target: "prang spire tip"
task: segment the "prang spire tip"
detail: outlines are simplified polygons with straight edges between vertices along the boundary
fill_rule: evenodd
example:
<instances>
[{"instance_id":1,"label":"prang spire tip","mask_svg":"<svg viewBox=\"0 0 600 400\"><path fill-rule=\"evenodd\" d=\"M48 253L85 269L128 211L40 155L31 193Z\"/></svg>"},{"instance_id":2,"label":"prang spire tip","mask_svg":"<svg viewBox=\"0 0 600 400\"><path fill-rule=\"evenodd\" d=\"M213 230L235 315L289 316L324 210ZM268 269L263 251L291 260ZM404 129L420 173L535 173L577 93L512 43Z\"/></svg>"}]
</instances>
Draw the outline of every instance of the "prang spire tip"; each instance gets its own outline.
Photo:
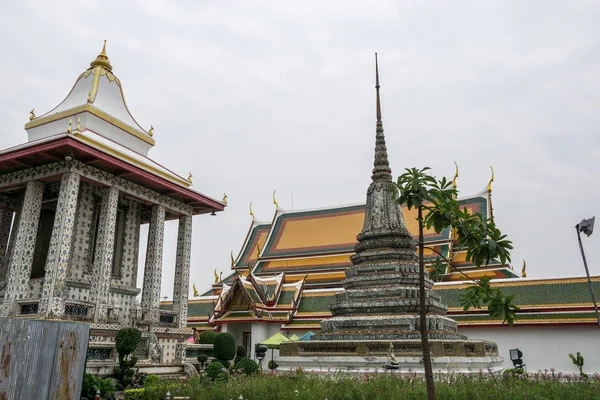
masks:
<instances>
[{"instance_id":1,"label":"prang spire tip","mask_svg":"<svg viewBox=\"0 0 600 400\"><path fill-rule=\"evenodd\" d=\"M376 110L377 122L379 123L383 122L381 120L381 111L380 100L379 87L380 89L379 81L378 66L377 53L375 53L376 69L376 87L375 85L376 91Z\"/></svg>"}]
</instances>

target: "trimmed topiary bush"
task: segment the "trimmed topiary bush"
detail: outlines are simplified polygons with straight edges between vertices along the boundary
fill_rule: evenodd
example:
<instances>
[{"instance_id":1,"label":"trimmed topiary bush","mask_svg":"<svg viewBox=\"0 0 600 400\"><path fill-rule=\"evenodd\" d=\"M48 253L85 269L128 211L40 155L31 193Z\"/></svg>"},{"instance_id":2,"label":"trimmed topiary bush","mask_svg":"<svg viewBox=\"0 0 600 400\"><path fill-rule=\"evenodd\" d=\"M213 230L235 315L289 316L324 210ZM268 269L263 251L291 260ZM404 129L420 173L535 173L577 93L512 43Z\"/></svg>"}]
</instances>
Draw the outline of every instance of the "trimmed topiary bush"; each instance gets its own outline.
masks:
<instances>
[{"instance_id":1,"label":"trimmed topiary bush","mask_svg":"<svg viewBox=\"0 0 600 400\"><path fill-rule=\"evenodd\" d=\"M135 371L133 368L137 362L137 358L130 356L140 343L141 337L141 331L135 328L122 328L117 333L115 340L115 344L117 349L118 355L119 366L115 368L114 375L119 382L121 388L127 388L132 382Z\"/></svg>"},{"instance_id":2,"label":"trimmed topiary bush","mask_svg":"<svg viewBox=\"0 0 600 400\"><path fill-rule=\"evenodd\" d=\"M242 345L238 345L236 350L236 354L234 362L234 367L241 359L246 358L246 347Z\"/></svg>"},{"instance_id":3,"label":"trimmed topiary bush","mask_svg":"<svg viewBox=\"0 0 600 400\"><path fill-rule=\"evenodd\" d=\"M242 358L239 362L235 364L235 371L244 373L246 375L251 375L257 372L258 370L258 365L254 360L247 358Z\"/></svg>"},{"instance_id":4,"label":"trimmed topiary bush","mask_svg":"<svg viewBox=\"0 0 600 400\"><path fill-rule=\"evenodd\" d=\"M199 344L214 344L216 339L217 333L213 331L203 331L199 336Z\"/></svg>"},{"instance_id":5,"label":"trimmed topiary bush","mask_svg":"<svg viewBox=\"0 0 600 400\"><path fill-rule=\"evenodd\" d=\"M227 332L218 333L215 339L213 352L216 360L223 361L229 361L234 359L236 354L236 348L235 339L232 334Z\"/></svg>"},{"instance_id":6,"label":"trimmed topiary bush","mask_svg":"<svg viewBox=\"0 0 600 400\"><path fill-rule=\"evenodd\" d=\"M144 389L130 389L124 391L124 400L142 400L144 397Z\"/></svg>"},{"instance_id":7,"label":"trimmed topiary bush","mask_svg":"<svg viewBox=\"0 0 600 400\"><path fill-rule=\"evenodd\" d=\"M219 362L213 362L209 365L208 365L205 371L207 376L212 380L219 381L226 380L227 378L227 374L226 370L223 365Z\"/></svg>"},{"instance_id":8,"label":"trimmed topiary bush","mask_svg":"<svg viewBox=\"0 0 600 400\"><path fill-rule=\"evenodd\" d=\"M204 368L204 366L208 359L208 356L205 354L201 354L197 356L198 363L199 362L201 364L201 368Z\"/></svg>"}]
</instances>

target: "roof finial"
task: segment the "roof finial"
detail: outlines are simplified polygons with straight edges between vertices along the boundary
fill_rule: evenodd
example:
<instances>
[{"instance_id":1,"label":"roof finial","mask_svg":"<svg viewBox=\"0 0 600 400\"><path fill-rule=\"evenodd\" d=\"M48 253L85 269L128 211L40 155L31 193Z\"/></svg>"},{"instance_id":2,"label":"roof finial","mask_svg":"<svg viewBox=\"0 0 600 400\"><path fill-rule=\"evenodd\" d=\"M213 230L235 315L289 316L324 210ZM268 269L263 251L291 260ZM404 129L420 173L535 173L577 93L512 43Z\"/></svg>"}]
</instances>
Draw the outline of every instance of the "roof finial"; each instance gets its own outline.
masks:
<instances>
[{"instance_id":1,"label":"roof finial","mask_svg":"<svg viewBox=\"0 0 600 400\"><path fill-rule=\"evenodd\" d=\"M148 134L152 137L154 133L154 129L153 125L151 125L149 131L148 129Z\"/></svg>"},{"instance_id":2,"label":"roof finial","mask_svg":"<svg viewBox=\"0 0 600 400\"><path fill-rule=\"evenodd\" d=\"M523 278L526 278L527 277L526 266L526 262L523 258L523 264L521 274Z\"/></svg>"},{"instance_id":3,"label":"roof finial","mask_svg":"<svg viewBox=\"0 0 600 400\"><path fill-rule=\"evenodd\" d=\"M230 254L231 260L231 267L234 267L235 262L232 250Z\"/></svg>"},{"instance_id":4,"label":"roof finial","mask_svg":"<svg viewBox=\"0 0 600 400\"><path fill-rule=\"evenodd\" d=\"M391 171L389 165L385 140L383 126L381 118L381 110L379 88L380 88L379 79L377 53L375 53L376 69L376 115L377 119L376 126L376 142L375 153L374 168L372 172L372 181L383 180L392 181Z\"/></svg>"},{"instance_id":5,"label":"roof finial","mask_svg":"<svg viewBox=\"0 0 600 400\"><path fill-rule=\"evenodd\" d=\"M226 193L224 193L224 197L223 197L222 201L226 206L227 204L227 199L228 197Z\"/></svg>"},{"instance_id":6,"label":"roof finial","mask_svg":"<svg viewBox=\"0 0 600 400\"><path fill-rule=\"evenodd\" d=\"M252 203L251 201L249 209L251 217L252 217L252 222L254 222L255 218L255 216L252 209Z\"/></svg>"},{"instance_id":7,"label":"roof finial","mask_svg":"<svg viewBox=\"0 0 600 400\"><path fill-rule=\"evenodd\" d=\"M215 279L214 283L218 283L219 281L219 277L217 273L217 269L215 267L214 271L214 275Z\"/></svg>"},{"instance_id":8,"label":"roof finial","mask_svg":"<svg viewBox=\"0 0 600 400\"><path fill-rule=\"evenodd\" d=\"M93 67L99 66L103 67L109 71L112 71L112 67L110 63L109 59L106 53L106 40L104 40L104 44L101 53L97 56L95 60L90 63L90 66Z\"/></svg>"},{"instance_id":9,"label":"roof finial","mask_svg":"<svg viewBox=\"0 0 600 400\"><path fill-rule=\"evenodd\" d=\"M67 133L70 134L72 133L72 117L69 121L68 127L67 129Z\"/></svg>"},{"instance_id":10,"label":"roof finial","mask_svg":"<svg viewBox=\"0 0 600 400\"><path fill-rule=\"evenodd\" d=\"M197 290L196 285L197 284L193 283L193 295L194 297L198 297L199 295L198 291Z\"/></svg>"},{"instance_id":11,"label":"roof finial","mask_svg":"<svg viewBox=\"0 0 600 400\"><path fill-rule=\"evenodd\" d=\"M274 205L275 203L276 209L277 211L279 207L279 205L276 199L275 195L276 191L273 191L273 195L272 196Z\"/></svg>"},{"instance_id":12,"label":"roof finial","mask_svg":"<svg viewBox=\"0 0 600 400\"><path fill-rule=\"evenodd\" d=\"M457 188L457 179L459 176L459 171L457 163L454 160L455 168L456 166L455 173L455 174L452 181L453 188L456 190Z\"/></svg>"},{"instance_id":13,"label":"roof finial","mask_svg":"<svg viewBox=\"0 0 600 400\"><path fill-rule=\"evenodd\" d=\"M488 183L487 189L491 194L492 190L492 186L491 185L493 181L494 183L494 170L492 166L490 166L491 172L492 172L490 180Z\"/></svg>"},{"instance_id":14,"label":"roof finial","mask_svg":"<svg viewBox=\"0 0 600 400\"><path fill-rule=\"evenodd\" d=\"M33 108L30 112L29 119L30 121L36 118L34 111L34 110Z\"/></svg>"}]
</instances>

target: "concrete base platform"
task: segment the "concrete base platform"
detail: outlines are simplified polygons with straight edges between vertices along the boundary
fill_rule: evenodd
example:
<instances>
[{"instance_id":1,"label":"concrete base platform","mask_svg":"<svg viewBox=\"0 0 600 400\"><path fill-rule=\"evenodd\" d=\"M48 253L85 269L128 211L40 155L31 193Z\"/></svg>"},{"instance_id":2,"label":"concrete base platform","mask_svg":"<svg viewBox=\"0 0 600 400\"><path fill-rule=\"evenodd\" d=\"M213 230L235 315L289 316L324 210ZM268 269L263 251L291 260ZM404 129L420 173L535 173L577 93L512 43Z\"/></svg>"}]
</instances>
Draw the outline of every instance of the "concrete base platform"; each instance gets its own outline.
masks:
<instances>
[{"instance_id":1,"label":"concrete base platform","mask_svg":"<svg viewBox=\"0 0 600 400\"><path fill-rule=\"evenodd\" d=\"M280 347L280 356L276 361L282 369L294 369L300 366L305 370L317 372L324 371L346 371L353 372L376 371L385 371L388 349L392 345L396 360L400 367L393 372L423 374L421 340L398 340L314 340L282 343ZM465 374L479 373L480 371L496 373L502 370L503 357L499 357L497 345L492 342L481 340L446 340L430 339L429 343L434 372L451 372Z\"/></svg>"},{"instance_id":2,"label":"concrete base platform","mask_svg":"<svg viewBox=\"0 0 600 400\"><path fill-rule=\"evenodd\" d=\"M424 371L422 357L395 357L399 364L399 369L385 370L386 357L362 357L342 356L334 357L312 356L287 356L276 359L279 366L278 370L287 371L294 370L299 367L308 372L324 373L331 372L369 372L411 374L423 375ZM503 357L432 357L434 373L448 373L469 374L488 373L499 374L503 369Z\"/></svg>"}]
</instances>

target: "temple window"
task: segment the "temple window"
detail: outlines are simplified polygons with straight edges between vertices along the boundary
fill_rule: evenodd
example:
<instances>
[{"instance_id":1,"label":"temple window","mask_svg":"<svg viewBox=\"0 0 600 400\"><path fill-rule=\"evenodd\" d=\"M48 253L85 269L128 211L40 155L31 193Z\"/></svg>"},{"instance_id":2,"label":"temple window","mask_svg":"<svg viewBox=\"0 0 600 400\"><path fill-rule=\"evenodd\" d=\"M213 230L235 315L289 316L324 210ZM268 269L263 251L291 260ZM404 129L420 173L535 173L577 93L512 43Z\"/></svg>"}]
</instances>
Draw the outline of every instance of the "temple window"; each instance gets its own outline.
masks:
<instances>
[{"instance_id":1,"label":"temple window","mask_svg":"<svg viewBox=\"0 0 600 400\"><path fill-rule=\"evenodd\" d=\"M34 251L32 268L30 278L33 279L45 277L45 266L50 244L56 211L57 199L44 201L42 204Z\"/></svg>"}]
</instances>

